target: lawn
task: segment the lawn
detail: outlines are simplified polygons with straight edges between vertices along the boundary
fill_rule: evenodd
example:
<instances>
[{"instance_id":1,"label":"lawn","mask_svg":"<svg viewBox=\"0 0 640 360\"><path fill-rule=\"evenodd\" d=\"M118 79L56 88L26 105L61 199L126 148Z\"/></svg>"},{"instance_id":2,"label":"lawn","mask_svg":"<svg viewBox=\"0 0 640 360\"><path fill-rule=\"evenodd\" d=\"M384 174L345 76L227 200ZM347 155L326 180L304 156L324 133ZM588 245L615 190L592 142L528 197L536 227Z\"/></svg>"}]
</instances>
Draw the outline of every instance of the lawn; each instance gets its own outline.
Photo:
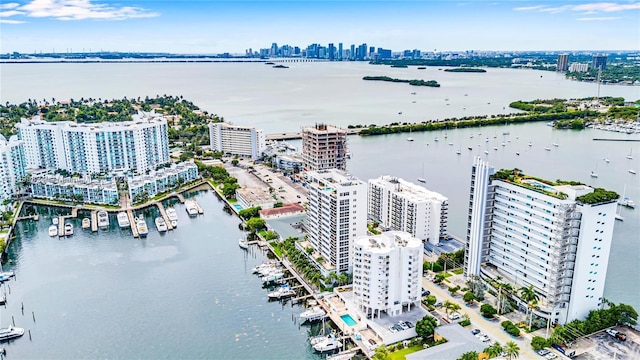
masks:
<instances>
[{"instance_id":1,"label":"lawn","mask_svg":"<svg viewBox=\"0 0 640 360\"><path fill-rule=\"evenodd\" d=\"M391 353L387 358L387 359L392 360L403 360L406 358L405 356L411 353L423 350L423 346L422 345L419 345L415 346L411 346L396 352Z\"/></svg>"},{"instance_id":2,"label":"lawn","mask_svg":"<svg viewBox=\"0 0 640 360\"><path fill-rule=\"evenodd\" d=\"M271 241L273 242L269 242L269 244L273 249L274 252L278 258L281 258L282 256L282 250L279 245L277 241Z\"/></svg>"},{"instance_id":3,"label":"lawn","mask_svg":"<svg viewBox=\"0 0 640 360\"><path fill-rule=\"evenodd\" d=\"M460 268L460 269L453 270L452 272L457 275L459 275L463 274L464 270L465 269Z\"/></svg>"}]
</instances>

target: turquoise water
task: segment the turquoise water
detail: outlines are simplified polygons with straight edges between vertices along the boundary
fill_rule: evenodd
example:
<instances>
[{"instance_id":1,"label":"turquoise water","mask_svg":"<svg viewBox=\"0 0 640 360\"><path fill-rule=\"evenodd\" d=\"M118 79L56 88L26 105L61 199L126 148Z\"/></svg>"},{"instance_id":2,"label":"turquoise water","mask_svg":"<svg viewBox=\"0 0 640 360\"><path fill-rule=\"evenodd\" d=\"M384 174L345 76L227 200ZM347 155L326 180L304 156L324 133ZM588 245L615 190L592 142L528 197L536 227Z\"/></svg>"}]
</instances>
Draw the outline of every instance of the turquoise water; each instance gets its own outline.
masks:
<instances>
[{"instance_id":1,"label":"turquoise water","mask_svg":"<svg viewBox=\"0 0 640 360\"><path fill-rule=\"evenodd\" d=\"M243 207L242 206L238 204L234 204L233 206L234 206L236 210L239 210L237 211L243 210Z\"/></svg>"},{"instance_id":2,"label":"turquoise water","mask_svg":"<svg viewBox=\"0 0 640 360\"><path fill-rule=\"evenodd\" d=\"M346 315L342 315L341 318L348 326L354 326L358 323L348 314L344 314Z\"/></svg>"}]
</instances>

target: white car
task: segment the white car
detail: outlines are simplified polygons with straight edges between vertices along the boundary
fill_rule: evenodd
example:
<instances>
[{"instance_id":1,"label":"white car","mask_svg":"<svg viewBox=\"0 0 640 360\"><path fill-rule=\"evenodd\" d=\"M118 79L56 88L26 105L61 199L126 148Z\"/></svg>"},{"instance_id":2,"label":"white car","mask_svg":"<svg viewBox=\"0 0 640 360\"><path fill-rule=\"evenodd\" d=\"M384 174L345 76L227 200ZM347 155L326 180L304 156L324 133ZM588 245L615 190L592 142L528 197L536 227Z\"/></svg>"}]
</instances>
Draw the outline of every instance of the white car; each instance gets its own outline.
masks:
<instances>
[{"instance_id":1,"label":"white car","mask_svg":"<svg viewBox=\"0 0 640 360\"><path fill-rule=\"evenodd\" d=\"M478 338L483 342L491 341L490 340L490 338L486 335L484 335Z\"/></svg>"},{"instance_id":2,"label":"white car","mask_svg":"<svg viewBox=\"0 0 640 360\"><path fill-rule=\"evenodd\" d=\"M449 319L452 320L456 320L460 319L460 314L456 313L454 313L450 315Z\"/></svg>"},{"instance_id":3,"label":"white car","mask_svg":"<svg viewBox=\"0 0 640 360\"><path fill-rule=\"evenodd\" d=\"M551 360L556 358L557 356L557 355L551 352L549 353L544 357L547 359Z\"/></svg>"}]
</instances>

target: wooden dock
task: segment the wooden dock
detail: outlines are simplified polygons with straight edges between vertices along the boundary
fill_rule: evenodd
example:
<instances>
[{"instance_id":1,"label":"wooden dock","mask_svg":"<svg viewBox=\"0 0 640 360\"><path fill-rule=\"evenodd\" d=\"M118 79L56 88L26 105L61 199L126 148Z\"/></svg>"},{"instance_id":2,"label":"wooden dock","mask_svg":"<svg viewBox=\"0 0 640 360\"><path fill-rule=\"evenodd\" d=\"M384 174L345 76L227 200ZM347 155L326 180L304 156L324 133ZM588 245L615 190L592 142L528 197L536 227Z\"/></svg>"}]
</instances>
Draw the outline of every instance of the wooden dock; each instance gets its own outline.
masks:
<instances>
[{"instance_id":1,"label":"wooden dock","mask_svg":"<svg viewBox=\"0 0 640 360\"><path fill-rule=\"evenodd\" d=\"M95 210L91 211L91 228L92 232L97 232L98 230L97 212L98 211Z\"/></svg>"},{"instance_id":2,"label":"wooden dock","mask_svg":"<svg viewBox=\"0 0 640 360\"><path fill-rule=\"evenodd\" d=\"M158 202L156 203L160 213L164 220L166 224L167 228L167 230L173 230L173 225L172 227L171 222L169 219L167 215L164 207L162 203L160 202Z\"/></svg>"},{"instance_id":3,"label":"wooden dock","mask_svg":"<svg viewBox=\"0 0 640 360\"><path fill-rule=\"evenodd\" d=\"M136 220L131 209L128 209L127 212L131 226L132 233L134 238L138 238L139 236Z\"/></svg>"},{"instance_id":4,"label":"wooden dock","mask_svg":"<svg viewBox=\"0 0 640 360\"><path fill-rule=\"evenodd\" d=\"M198 214L202 215L204 212L202 208L195 199L192 199L193 202L198 212Z\"/></svg>"},{"instance_id":5,"label":"wooden dock","mask_svg":"<svg viewBox=\"0 0 640 360\"><path fill-rule=\"evenodd\" d=\"M183 203L185 202L185 198L184 197L181 193L177 193L176 196L182 204Z\"/></svg>"},{"instance_id":6,"label":"wooden dock","mask_svg":"<svg viewBox=\"0 0 640 360\"><path fill-rule=\"evenodd\" d=\"M31 220L38 221L39 219L39 215L37 214L33 215L30 215L19 217L16 218L16 221L27 220Z\"/></svg>"},{"instance_id":7,"label":"wooden dock","mask_svg":"<svg viewBox=\"0 0 640 360\"><path fill-rule=\"evenodd\" d=\"M58 236L60 237L64 237L65 235L65 217L61 215L59 215L58 218Z\"/></svg>"}]
</instances>

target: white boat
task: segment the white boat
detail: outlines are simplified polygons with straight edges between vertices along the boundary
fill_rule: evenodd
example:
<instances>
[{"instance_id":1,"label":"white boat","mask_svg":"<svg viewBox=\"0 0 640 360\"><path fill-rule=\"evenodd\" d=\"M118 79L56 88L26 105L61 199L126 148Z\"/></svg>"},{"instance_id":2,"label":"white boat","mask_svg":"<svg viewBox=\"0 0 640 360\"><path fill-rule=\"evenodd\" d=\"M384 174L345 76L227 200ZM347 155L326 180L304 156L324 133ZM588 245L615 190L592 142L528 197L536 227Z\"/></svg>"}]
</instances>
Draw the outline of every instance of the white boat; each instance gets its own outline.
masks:
<instances>
[{"instance_id":1,"label":"white boat","mask_svg":"<svg viewBox=\"0 0 640 360\"><path fill-rule=\"evenodd\" d=\"M8 272L0 272L0 282L8 281L9 280L14 277L15 277L15 273L12 271Z\"/></svg>"},{"instance_id":2,"label":"white boat","mask_svg":"<svg viewBox=\"0 0 640 360\"><path fill-rule=\"evenodd\" d=\"M417 178L418 181L424 183L426 182L426 179L422 178Z\"/></svg>"},{"instance_id":3,"label":"white boat","mask_svg":"<svg viewBox=\"0 0 640 360\"><path fill-rule=\"evenodd\" d=\"M636 171L633 169L629 169L628 172L632 174L636 174Z\"/></svg>"},{"instance_id":4,"label":"white boat","mask_svg":"<svg viewBox=\"0 0 640 360\"><path fill-rule=\"evenodd\" d=\"M618 200L618 204L629 208L635 208L635 204L633 200L632 200L628 197L626 197L626 184L625 184L622 197Z\"/></svg>"},{"instance_id":5,"label":"white boat","mask_svg":"<svg viewBox=\"0 0 640 360\"><path fill-rule=\"evenodd\" d=\"M58 229L56 225L51 225L48 230L49 236L53 237L57 235L58 233Z\"/></svg>"},{"instance_id":6,"label":"white boat","mask_svg":"<svg viewBox=\"0 0 640 360\"><path fill-rule=\"evenodd\" d=\"M557 147L560 145L557 143L553 143L553 146Z\"/></svg>"},{"instance_id":7,"label":"white boat","mask_svg":"<svg viewBox=\"0 0 640 360\"><path fill-rule=\"evenodd\" d=\"M485 150L484 152L485 154L489 154L489 151Z\"/></svg>"},{"instance_id":8,"label":"white boat","mask_svg":"<svg viewBox=\"0 0 640 360\"><path fill-rule=\"evenodd\" d=\"M551 148L549 147L545 147L546 152L547 151L551 151Z\"/></svg>"},{"instance_id":9,"label":"white boat","mask_svg":"<svg viewBox=\"0 0 640 360\"><path fill-rule=\"evenodd\" d=\"M300 314L299 317L301 321L301 323L308 321L310 322L319 320L323 319L326 315L326 312L319 306L315 306Z\"/></svg>"},{"instance_id":10,"label":"white boat","mask_svg":"<svg viewBox=\"0 0 640 360\"><path fill-rule=\"evenodd\" d=\"M590 176L590 177L595 178L599 177L598 176L598 175L595 171L591 171Z\"/></svg>"},{"instance_id":11,"label":"white boat","mask_svg":"<svg viewBox=\"0 0 640 360\"><path fill-rule=\"evenodd\" d=\"M320 335L309 338L309 341L312 346L316 345L330 339L334 338L334 336L333 334L330 334L326 335Z\"/></svg>"},{"instance_id":12,"label":"white boat","mask_svg":"<svg viewBox=\"0 0 640 360\"><path fill-rule=\"evenodd\" d=\"M268 275L262 278L264 283L268 283L276 281L283 278L284 277L284 273L282 272L273 272Z\"/></svg>"},{"instance_id":13,"label":"white boat","mask_svg":"<svg viewBox=\"0 0 640 360\"><path fill-rule=\"evenodd\" d=\"M193 217L198 215L198 210L197 210L195 202L192 200L186 200L184 204L185 204L186 210L189 216Z\"/></svg>"},{"instance_id":14,"label":"white boat","mask_svg":"<svg viewBox=\"0 0 640 360\"><path fill-rule=\"evenodd\" d=\"M131 226L130 221L127 213L125 212L119 212L117 215L117 220L120 228L126 228Z\"/></svg>"},{"instance_id":15,"label":"white boat","mask_svg":"<svg viewBox=\"0 0 640 360\"><path fill-rule=\"evenodd\" d=\"M136 226L140 237L146 237L148 234L148 228L143 216L140 216L136 221Z\"/></svg>"},{"instance_id":16,"label":"white boat","mask_svg":"<svg viewBox=\"0 0 640 360\"><path fill-rule=\"evenodd\" d=\"M165 221L163 217L160 216L155 218L155 223L156 227L159 232L166 232L168 228Z\"/></svg>"},{"instance_id":17,"label":"white boat","mask_svg":"<svg viewBox=\"0 0 640 360\"><path fill-rule=\"evenodd\" d=\"M319 352L324 352L336 350L342 346L342 345L343 344L334 337L329 338L331 339L326 339L323 341L313 346L314 350L318 351Z\"/></svg>"},{"instance_id":18,"label":"white boat","mask_svg":"<svg viewBox=\"0 0 640 360\"><path fill-rule=\"evenodd\" d=\"M72 236L74 228L72 223L65 223L64 227L65 235L66 236Z\"/></svg>"},{"instance_id":19,"label":"white boat","mask_svg":"<svg viewBox=\"0 0 640 360\"><path fill-rule=\"evenodd\" d=\"M58 217L54 217L53 219L52 217L52 223L53 225L57 225L59 224L59 220Z\"/></svg>"},{"instance_id":20,"label":"white boat","mask_svg":"<svg viewBox=\"0 0 640 360\"><path fill-rule=\"evenodd\" d=\"M98 227L102 229L105 229L109 227L109 218L108 213L104 210L100 210L97 214L98 223Z\"/></svg>"},{"instance_id":21,"label":"white boat","mask_svg":"<svg viewBox=\"0 0 640 360\"><path fill-rule=\"evenodd\" d=\"M632 154L632 148L629 153L626 157L628 159L633 159Z\"/></svg>"},{"instance_id":22,"label":"white boat","mask_svg":"<svg viewBox=\"0 0 640 360\"><path fill-rule=\"evenodd\" d=\"M604 161L608 163L610 162L610 159L608 158L604 158Z\"/></svg>"},{"instance_id":23,"label":"white boat","mask_svg":"<svg viewBox=\"0 0 640 360\"><path fill-rule=\"evenodd\" d=\"M259 265L258 265L251 270L253 274L258 274L260 271L268 268L269 269L275 269L276 265L275 262L270 261L268 262L263 263Z\"/></svg>"},{"instance_id":24,"label":"white boat","mask_svg":"<svg viewBox=\"0 0 640 360\"><path fill-rule=\"evenodd\" d=\"M456 154L460 155L461 154L461 150L459 148L457 151L456 149Z\"/></svg>"},{"instance_id":25,"label":"white boat","mask_svg":"<svg viewBox=\"0 0 640 360\"><path fill-rule=\"evenodd\" d=\"M414 141L414 138L410 137L409 137L405 140L410 141Z\"/></svg>"},{"instance_id":26,"label":"white boat","mask_svg":"<svg viewBox=\"0 0 640 360\"><path fill-rule=\"evenodd\" d=\"M285 285L267 294L270 299L284 299L293 296L297 295L296 294L295 290L294 290L287 285Z\"/></svg>"},{"instance_id":27,"label":"white boat","mask_svg":"<svg viewBox=\"0 0 640 360\"><path fill-rule=\"evenodd\" d=\"M239 243L239 247L246 250L249 246L247 242L247 241L242 238L239 238L238 243Z\"/></svg>"},{"instance_id":28,"label":"white boat","mask_svg":"<svg viewBox=\"0 0 640 360\"><path fill-rule=\"evenodd\" d=\"M82 228L85 229L86 229L90 228L91 224L91 220L88 218L84 218L82 221Z\"/></svg>"},{"instance_id":29,"label":"white boat","mask_svg":"<svg viewBox=\"0 0 640 360\"><path fill-rule=\"evenodd\" d=\"M0 328L0 341L13 339L21 336L24 335L25 330L22 328L11 326L10 326L6 328Z\"/></svg>"},{"instance_id":30,"label":"white boat","mask_svg":"<svg viewBox=\"0 0 640 360\"><path fill-rule=\"evenodd\" d=\"M168 208L167 208L165 212L173 228L176 228L177 226L177 222L178 218L176 210L172 207Z\"/></svg>"}]
</instances>

